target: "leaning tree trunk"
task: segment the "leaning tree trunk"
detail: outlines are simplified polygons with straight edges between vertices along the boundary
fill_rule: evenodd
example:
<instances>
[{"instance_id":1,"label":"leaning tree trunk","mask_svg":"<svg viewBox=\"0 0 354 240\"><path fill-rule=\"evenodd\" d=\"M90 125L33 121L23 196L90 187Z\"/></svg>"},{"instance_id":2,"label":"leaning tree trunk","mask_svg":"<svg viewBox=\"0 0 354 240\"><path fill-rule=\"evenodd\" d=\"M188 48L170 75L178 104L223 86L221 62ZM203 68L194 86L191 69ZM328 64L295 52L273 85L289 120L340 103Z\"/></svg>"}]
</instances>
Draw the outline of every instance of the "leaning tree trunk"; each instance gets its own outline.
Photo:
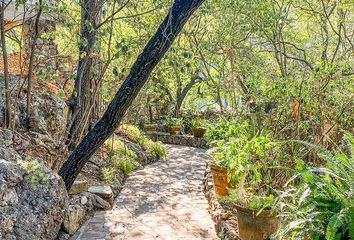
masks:
<instances>
[{"instance_id":1,"label":"leaning tree trunk","mask_svg":"<svg viewBox=\"0 0 354 240\"><path fill-rule=\"evenodd\" d=\"M181 31L186 22L194 12L205 0L175 0L169 13L161 24L154 36L152 37L143 51L139 56L131 69L129 74L111 102L103 116L95 126L88 133L74 150L67 160L60 169L59 173L65 181L66 188L69 189L85 164L96 151L114 131L137 95L147 80L153 70L163 57L172 44L176 37Z\"/></svg>"}]
</instances>

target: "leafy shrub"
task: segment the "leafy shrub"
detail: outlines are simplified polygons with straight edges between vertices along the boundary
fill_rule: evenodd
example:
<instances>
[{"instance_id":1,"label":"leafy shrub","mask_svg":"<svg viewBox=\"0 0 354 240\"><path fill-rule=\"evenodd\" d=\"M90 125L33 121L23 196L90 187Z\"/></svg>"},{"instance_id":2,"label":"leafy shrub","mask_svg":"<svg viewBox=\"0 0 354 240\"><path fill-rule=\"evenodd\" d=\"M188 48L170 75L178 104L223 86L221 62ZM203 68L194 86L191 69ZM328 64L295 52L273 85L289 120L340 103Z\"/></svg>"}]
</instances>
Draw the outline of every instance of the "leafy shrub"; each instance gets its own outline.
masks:
<instances>
[{"instance_id":1,"label":"leafy shrub","mask_svg":"<svg viewBox=\"0 0 354 240\"><path fill-rule=\"evenodd\" d=\"M207 136L206 137L210 143L217 141L227 141L231 137L236 137L240 135L240 131L249 125L246 122L242 123L238 122L240 121L236 119L231 119L229 120L225 118L220 118L218 122L211 124L208 126L208 130L205 136Z\"/></svg>"},{"instance_id":2,"label":"leafy shrub","mask_svg":"<svg viewBox=\"0 0 354 240\"><path fill-rule=\"evenodd\" d=\"M166 120L166 124L169 126L181 126L183 122L182 121L181 119L175 118L169 118L167 119Z\"/></svg>"},{"instance_id":3,"label":"leafy shrub","mask_svg":"<svg viewBox=\"0 0 354 240\"><path fill-rule=\"evenodd\" d=\"M166 152L161 142L155 142L153 141L149 138L144 135L137 127L130 125L126 125L125 128L125 133L130 140L138 144L146 151L147 151L147 154L158 159L162 159L166 157Z\"/></svg>"},{"instance_id":4,"label":"leafy shrub","mask_svg":"<svg viewBox=\"0 0 354 240\"><path fill-rule=\"evenodd\" d=\"M113 136L112 138L108 139L105 143L105 145L107 149L110 156L118 155L121 156L128 156L132 158L136 158L137 157L135 153L126 146L124 142L120 140L120 139Z\"/></svg>"},{"instance_id":5,"label":"leafy shrub","mask_svg":"<svg viewBox=\"0 0 354 240\"><path fill-rule=\"evenodd\" d=\"M30 183L32 188L36 188L34 187L39 183L43 183L41 184L47 185L49 184L49 180L47 175L39 163L35 160L32 160L28 161L19 161L18 163L26 172L25 179Z\"/></svg>"},{"instance_id":6,"label":"leafy shrub","mask_svg":"<svg viewBox=\"0 0 354 240\"><path fill-rule=\"evenodd\" d=\"M153 157L159 159L165 159L167 155L164 147L161 142L155 142L149 139L146 143L145 146L148 153L148 155L152 156Z\"/></svg>"},{"instance_id":7,"label":"leafy shrub","mask_svg":"<svg viewBox=\"0 0 354 240\"><path fill-rule=\"evenodd\" d=\"M297 168L298 174L294 176L292 180L293 184L283 195L281 200L285 206L282 217L288 224L280 229L277 236L281 236L296 239L324 239L328 240L343 239L354 239L354 146L354 137L346 133L345 136L349 154L344 151L338 150L333 154L310 144L305 145L315 149L317 153L322 159L326 161L326 168L319 168L309 167L302 161L297 161Z\"/></svg>"},{"instance_id":8,"label":"leafy shrub","mask_svg":"<svg viewBox=\"0 0 354 240\"><path fill-rule=\"evenodd\" d=\"M207 122L205 120L199 119L193 119L191 122L191 124L192 128L205 127L207 127Z\"/></svg>"},{"instance_id":9,"label":"leafy shrub","mask_svg":"<svg viewBox=\"0 0 354 240\"><path fill-rule=\"evenodd\" d=\"M112 157L111 157L109 161L109 162L114 168L122 170L125 174L129 174L130 173L141 166L138 162L133 159L129 157L119 156L120 155L116 155Z\"/></svg>"},{"instance_id":10,"label":"leafy shrub","mask_svg":"<svg viewBox=\"0 0 354 240\"><path fill-rule=\"evenodd\" d=\"M115 174L116 170L114 168L110 167L102 167L100 170L101 175L104 181L109 182L109 183L113 182L114 178L115 178Z\"/></svg>"}]
</instances>

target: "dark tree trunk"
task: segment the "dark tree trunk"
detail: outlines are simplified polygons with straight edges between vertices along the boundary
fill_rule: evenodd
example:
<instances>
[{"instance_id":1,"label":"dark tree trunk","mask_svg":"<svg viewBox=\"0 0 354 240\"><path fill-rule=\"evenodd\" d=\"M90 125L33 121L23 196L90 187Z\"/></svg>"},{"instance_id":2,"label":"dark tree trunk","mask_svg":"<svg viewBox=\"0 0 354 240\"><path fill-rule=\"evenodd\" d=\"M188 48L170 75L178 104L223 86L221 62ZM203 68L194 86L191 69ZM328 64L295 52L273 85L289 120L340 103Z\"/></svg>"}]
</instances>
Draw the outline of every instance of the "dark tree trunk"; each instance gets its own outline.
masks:
<instances>
[{"instance_id":1,"label":"dark tree trunk","mask_svg":"<svg viewBox=\"0 0 354 240\"><path fill-rule=\"evenodd\" d=\"M178 94L175 108L174 115L178 118L180 114L180 110L182 106L183 102L186 97L188 93L193 87L196 84L202 81L202 79L198 76L193 76L188 84L184 86L184 87L180 93L181 94Z\"/></svg>"},{"instance_id":2,"label":"dark tree trunk","mask_svg":"<svg viewBox=\"0 0 354 240\"><path fill-rule=\"evenodd\" d=\"M80 140L82 135L87 133L89 125L95 120L92 113L96 110L94 106L98 107L98 94L94 94L95 90L98 86L93 75L93 68L99 68L96 66L96 58L93 53L94 53L97 47L97 32L96 28L99 23L99 17L102 6L102 1L92 0L80 0L81 10L81 23L79 52L78 69L75 81L74 91L69 101L70 115L68 127L69 131L68 141L70 149L73 149Z\"/></svg>"},{"instance_id":3,"label":"dark tree trunk","mask_svg":"<svg viewBox=\"0 0 354 240\"><path fill-rule=\"evenodd\" d=\"M143 51L139 56L131 69L129 74L111 102L103 116L95 126L88 133L74 150L62 167L59 172L60 176L64 179L67 189L69 189L85 164L96 151L114 131L137 95L147 80L153 70L163 57L189 18L194 12L205 0L175 0L169 13L161 24L154 36L152 37Z\"/></svg>"},{"instance_id":4,"label":"dark tree trunk","mask_svg":"<svg viewBox=\"0 0 354 240\"><path fill-rule=\"evenodd\" d=\"M2 1L1 6L0 19L1 23L1 43L3 59L4 73L4 80L5 110L5 127L10 128L11 122L11 104L9 86L9 79L8 62L7 51L6 47L5 32L5 28L4 23L5 19L4 18L4 14L6 6L4 1Z\"/></svg>"}]
</instances>

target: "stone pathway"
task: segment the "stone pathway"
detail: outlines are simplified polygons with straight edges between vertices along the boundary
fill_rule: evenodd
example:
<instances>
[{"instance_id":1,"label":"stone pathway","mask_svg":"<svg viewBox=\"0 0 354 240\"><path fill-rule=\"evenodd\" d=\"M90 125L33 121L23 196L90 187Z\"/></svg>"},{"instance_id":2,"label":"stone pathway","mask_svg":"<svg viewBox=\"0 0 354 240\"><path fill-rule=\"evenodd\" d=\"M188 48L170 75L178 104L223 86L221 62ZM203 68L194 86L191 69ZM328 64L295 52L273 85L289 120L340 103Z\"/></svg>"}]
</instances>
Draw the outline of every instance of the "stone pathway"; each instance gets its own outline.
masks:
<instances>
[{"instance_id":1,"label":"stone pathway","mask_svg":"<svg viewBox=\"0 0 354 240\"><path fill-rule=\"evenodd\" d=\"M123 239L146 240L158 239L169 240L184 240L217 239L214 228L214 224L208 212L208 203L204 195L202 182L207 160L205 155L205 151L195 148L180 146L166 145L168 153L168 160L157 162L135 172L128 178L122 191L115 201L113 209L109 211L101 212L96 212L93 218L87 221L79 231L69 239L78 240L119 240Z\"/></svg>"}]
</instances>

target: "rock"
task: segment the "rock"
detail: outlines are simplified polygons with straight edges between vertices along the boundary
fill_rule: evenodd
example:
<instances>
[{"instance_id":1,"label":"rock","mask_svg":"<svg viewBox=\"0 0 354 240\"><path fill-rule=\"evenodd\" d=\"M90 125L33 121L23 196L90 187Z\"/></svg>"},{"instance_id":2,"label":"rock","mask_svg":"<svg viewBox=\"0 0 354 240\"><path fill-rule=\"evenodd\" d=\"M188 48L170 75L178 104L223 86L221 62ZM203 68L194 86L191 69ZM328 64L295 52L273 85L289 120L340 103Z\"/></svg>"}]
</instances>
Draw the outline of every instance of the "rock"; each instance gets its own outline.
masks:
<instances>
[{"instance_id":1,"label":"rock","mask_svg":"<svg viewBox=\"0 0 354 240\"><path fill-rule=\"evenodd\" d=\"M87 204L88 202L88 198L85 196L84 195L81 199L80 203L83 205Z\"/></svg>"},{"instance_id":2,"label":"rock","mask_svg":"<svg viewBox=\"0 0 354 240\"><path fill-rule=\"evenodd\" d=\"M27 169L14 162L0 159L0 231L2 239L12 239L25 240L30 239L47 240L55 239L60 229L61 224L64 218L68 203L68 197L63 180L58 175L39 163L36 164ZM6 149L5 151L12 152L13 150Z\"/></svg>"},{"instance_id":3,"label":"rock","mask_svg":"<svg viewBox=\"0 0 354 240\"><path fill-rule=\"evenodd\" d=\"M68 240L70 238L70 234L69 234L64 231L60 231L57 237L57 240Z\"/></svg>"},{"instance_id":4,"label":"rock","mask_svg":"<svg viewBox=\"0 0 354 240\"><path fill-rule=\"evenodd\" d=\"M64 100L55 94L54 94L49 91L43 91L38 90L32 97L31 117L29 122L31 131L36 132L43 134L48 135L48 133L53 137L60 137L65 132L67 112L67 106ZM26 117L26 99L22 97L19 101L19 119L20 123L24 124Z\"/></svg>"},{"instance_id":5,"label":"rock","mask_svg":"<svg viewBox=\"0 0 354 240\"><path fill-rule=\"evenodd\" d=\"M85 218L85 210L79 205L69 205L66 215L63 222L63 229L68 233L71 235L75 233L79 228L83 222Z\"/></svg>"},{"instance_id":6,"label":"rock","mask_svg":"<svg viewBox=\"0 0 354 240\"><path fill-rule=\"evenodd\" d=\"M70 200L70 204L73 205L80 205L86 210L86 214L90 214L91 212L95 210L110 209L111 207L109 203L98 196L89 192L85 192L78 195L73 196Z\"/></svg>"},{"instance_id":7,"label":"rock","mask_svg":"<svg viewBox=\"0 0 354 240\"><path fill-rule=\"evenodd\" d=\"M88 191L88 185L87 181L79 180L75 180L70 190L69 189L69 194L71 195L80 194L80 193Z\"/></svg>"},{"instance_id":8,"label":"rock","mask_svg":"<svg viewBox=\"0 0 354 240\"><path fill-rule=\"evenodd\" d=\"M109 200L109 201L113 198L113 194L112 190L110 186L102 185L103 186L99 185L95 186L91 186L88 188L88 192L92 193L97 195L105 200Z\"/></svg>"},{"instance_id":9,"label":"rock","mask_svg":"<svg viewBox=\"0 0 354 240\"><path fill-rule=\"evenodd\" d=\"M120 192L122 190L125 177L124 172L122 170L118 169L116 173L116 175L112 183L110 184L111 186L114 197L115 198Z\"/></svg>"},{"instance_id":10,"label":"rock","mask_svg":"<svg viewBox=\"0 0 354 240\"><path fill-rule=\"evenodd\" d=\"M13 134L11 130L7 129L0 128L0 145L1 147L5 147L10 146L13 142Z\"/></svg>"},{"instance_id":11,"label":"rock","mask_svg":"<svg viewBox=\"0 0 354 240\"><path fill-rule=\"evenodd\" d=\"M0 147L0 159L3 159L9 161L15 161L13 162L20 160L21 160L21 156L12 148L2 147Z\"/></svg>"},{"instance_id":12,"label":"rock","mask_svg":"<svg viewBox=\"0 0 354 240\"><path fill-rule=\"evenodd\" d=\"M91 205L94 209L101 210L107 210L111 208L111 207L110 203L106 201L100 197L98 195L87 192L86 193L82 193L89 199L89 203L88 201L87 205Z\"/></svg>"},{"instance_id":13,"label":"rock","mask_svg":"<svg viewBox=\"0 0 354 240\"><path fill-rule=\"evenodd\" d=\"M18 202L19 201L18 196L15 190L16 189L11 188L6 190L2 199L2 204L13 206L15 206Z\"/></svg>"}]
</instances>

